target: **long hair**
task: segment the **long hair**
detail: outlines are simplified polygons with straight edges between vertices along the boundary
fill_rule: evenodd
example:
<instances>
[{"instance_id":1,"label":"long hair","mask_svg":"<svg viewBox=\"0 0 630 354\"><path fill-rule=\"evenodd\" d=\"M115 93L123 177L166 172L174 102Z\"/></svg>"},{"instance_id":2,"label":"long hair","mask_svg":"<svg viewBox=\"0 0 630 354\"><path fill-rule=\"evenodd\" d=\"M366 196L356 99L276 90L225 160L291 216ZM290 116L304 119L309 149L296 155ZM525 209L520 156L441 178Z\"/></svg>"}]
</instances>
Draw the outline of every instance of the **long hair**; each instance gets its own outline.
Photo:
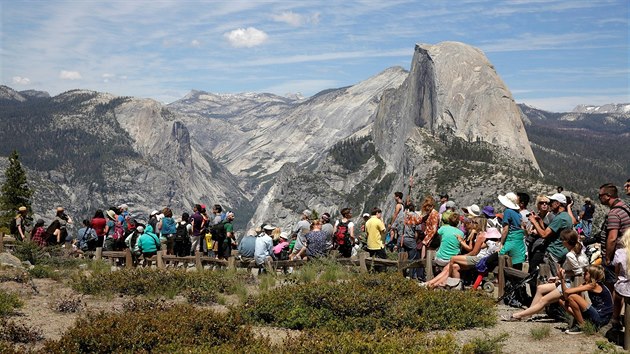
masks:
<instances>
[{"instance_id":1,"label":"long hair","mask_svg":"<svg viewBox=\"0 0 630 354\"><path fill-rule=\"evenodd\" d=\"M626 255L626 273L630 268L630 229L627 229L624 233L622 237L621 241L625 249ZM625 274L626 278L629 274Z\"/></svg>"},{"instance_id":2,"label":"long hair","mask_svg":"<svg viewBox=\"0 0 630 354\"><path fill-rule=\"evenodd\" d=\"M560 238L562 241L566 241L571 248L571 251L577 256L579 256L582 251L582 249L583 245L579 242L579 236L575 230L573 229L564 229L560 234Z\"/></svg>"},{"instance_id":3,"label":"long hair","mask_svg":"<svg viewBox=\"0 0 630 354\"><path fill-rule=\"evenodd\" d=\"M421 209L422 214L426 215L427 214L431 212L431 211L434 207L435 203L435 199L430 195L429 195L427 196L426 196L422 204Z\"/></svg>"}]
</instances>

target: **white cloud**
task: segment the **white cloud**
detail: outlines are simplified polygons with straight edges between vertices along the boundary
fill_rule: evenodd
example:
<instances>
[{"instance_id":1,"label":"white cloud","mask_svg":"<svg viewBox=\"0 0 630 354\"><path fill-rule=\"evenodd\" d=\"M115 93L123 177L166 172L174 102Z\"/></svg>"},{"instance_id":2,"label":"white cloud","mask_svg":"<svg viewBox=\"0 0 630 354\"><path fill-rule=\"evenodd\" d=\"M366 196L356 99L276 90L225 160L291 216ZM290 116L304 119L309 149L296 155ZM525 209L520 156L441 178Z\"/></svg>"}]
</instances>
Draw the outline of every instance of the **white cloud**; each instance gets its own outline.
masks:
<instances>
[{"instance_id":1,"label":"white cloud","mask_svg":"<svg viewBox=\"0 0 630 354\"><path fill-rule=\"evenodd\" d=\"M192 40L190 44L191 44L192 47L198 48L202 45L201 44L198 40L194 39L196 40Z\"/></svg>"},{"instance_id":2,"label":"white cloud","mask_svg":"<svg viewBox=\"0 0 630 354\"><path fill-rule=\"evenodd\" d=\"M62 70L59 75L60 80L61 79L68 80L78 80L82 78L80 73L77 71L70 71Z\"/></svg>"},{"instance_id":3,"label":"white cloud","mask_svg":"<svg viewBox=\"0 0 630 354\"><path fill-rule=\"evenodd\" d=\"M274 21L279 22L283 22L295 27L297 27L301 26L305 22L305 18L301 15L290 11L285 11L278 15L273 15L272 17Z\"/></svg>"},{"instance_id":4,"label":"white cloud","mask_svg":"<svg viewBox=\"0 0 630 354\"><path fill-rule=\"evenodd\" d=\"M30 83L30 79L25 77L15 76L12 79L13 84L23 85L27 85Z\"/></svg>"},{"instance_id":5,"label":"white cloud","mask_svg":"<svg viewBox=\"0 0 630 354\"><path fill-rule=\"evenodd\" d=\"M249 27L245 29L241 28L225 33L224 36L232 46L237 48L244 47L250 48L259 45L263 43L268 39L268 35L264 32L253 27Z\"/></svg>"}]
</instances>

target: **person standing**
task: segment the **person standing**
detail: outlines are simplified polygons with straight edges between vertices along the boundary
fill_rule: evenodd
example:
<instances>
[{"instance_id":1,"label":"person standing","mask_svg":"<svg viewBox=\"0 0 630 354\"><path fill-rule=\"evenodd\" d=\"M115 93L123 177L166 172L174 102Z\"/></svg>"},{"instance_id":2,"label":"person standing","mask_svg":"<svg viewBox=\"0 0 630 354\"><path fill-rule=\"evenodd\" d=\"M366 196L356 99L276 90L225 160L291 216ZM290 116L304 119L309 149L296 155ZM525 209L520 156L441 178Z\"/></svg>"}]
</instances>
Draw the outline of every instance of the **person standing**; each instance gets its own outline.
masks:
<instances>
[{"instance_id":1,"label":"person standing","mask_svg":"<svg viewBox=\"0 0 630 354\"><path fill-rule=\"evenodd\" d=\"M581 221L582 227L583 232L586 239L591 239L592 225L593 217L596 209L593 204L591 199L587 197L584 202L579 217Z\"/></svg>"},{"instance_id":2,"label":"person standing","mask_svg":"<svg viewBox=\"0 0 630 354\"><path fill-rule=\"evenodd\" d=\"M383 259L387 259L387 255L384 246L383 240L386 230L384 223L382 220L382 210L376 207L372 209L370 219L366 222L367 242L367 248L371 257L375 257ZM375 267L375 271L384 271L383 267Z\"/></svg>"},{"instance_id":3,"label":"person standing","mask_svg":"<svg viewBox=\"0 0 630 354\"><path fill-rule=\"evenodd\" d=\"M333 240L334 246L339 252L342 257L346 258L350 258L352 253L352 248L355 242L354 229L354 224L351 220L352 216L352 208L345 208L341 210L342 219L336 221L333 230L334 238Z\"/></svg>"},{"instance_id":4,"label":"person standing","mask_svg":"<svg viewBox=\"0 0 630 354\"><path fill-rule=\"evenodd\" d=\"M190 252L194 255L196 251L200 250L199 247L202 236L202 231L204 227L204 219L201 213L201 205L195 204L193 208L193 214L191 217L191 222L193 229L191 240L191 244L192 243Z\"/></svg>"},{"instance_id":5,"label":"person standing","mask_svg":"<svg viewBox=\"0 0 630 354\"><path fill-rule=\"evenodd\" d=\"M27 207L23 206L18 207L18 212L15 218L15 232L11 231L14 233L14 237L19 241L23 241L26 240L26 229L28 225L27 213L28 213Z\"/></svg>"},{"instance_id":6,"label":"person standing","mask_svg":"<svg viewBox=\"0 0 630 354\"><path fill-rule=\"evenodd\" d=\"M311 221L310 223L310 218L312 214L310 210L307 209L302 212L300 221L296 224L292 231L292 236L295 236L296 240L293 249L293 255L300 251L303 246L305 242L304 235L310 231Z\"/></svg>"},{"instance_id":7,"label":"person standing","mask_svg":"<svg viewBox=\"0 0 630 354\"><path fill-rule=\"evenodd\" d=\"M613 285L617 279L614 272L613 260L616 249L623 248L621 237L625 231L630 228L630 209L626 203L618 197L618 192L617 188L614 184L608 183L601 186L599 190L599 199L602 205L608 206L610 209L601 228L600 241L601 245L602 257L605 273L605 284L611 290L613 290Z\"/></svg>"},{"instance_id":8,"label":"person standing","mask_svg":"<svg viewBox=\"0 0 630 354\"><path fill-rule=\"evenodd\" d=\"M502 226L501 248L498 255L508 254L512 259L513 268L522 269L522 266L526 259L525 234L522 222L522 217L518 210L520 210L518 196L511 192L504 195L500 195L498 199L506 208L503 215Z\"/></svg>"}]
</instances>

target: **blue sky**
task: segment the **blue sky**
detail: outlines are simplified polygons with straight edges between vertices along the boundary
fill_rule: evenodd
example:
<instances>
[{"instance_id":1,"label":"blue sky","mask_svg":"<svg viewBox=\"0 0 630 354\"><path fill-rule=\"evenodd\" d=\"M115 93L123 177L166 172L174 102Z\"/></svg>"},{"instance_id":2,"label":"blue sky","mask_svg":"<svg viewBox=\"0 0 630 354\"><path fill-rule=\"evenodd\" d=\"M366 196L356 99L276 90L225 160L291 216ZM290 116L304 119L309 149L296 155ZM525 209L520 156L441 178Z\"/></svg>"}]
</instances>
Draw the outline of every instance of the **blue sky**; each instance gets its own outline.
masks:
<instances>
[{"instance_id":1,"label":"blue sky","mask_svg":"<svg viewBox=\"0 0 630 354\"><path fill-rule=\"evenodd\" d=\"M355 84L393 66L409 68L415 43L464 42L483 50L518 102L553 111L569 111L579 104L630 103L629 24L629 0L616 0L406 1L402 0L324 1L162 1L28 1L0 0L1 27L0 40L1 83L17 90L35 89L47 91L53 95L72 89L81 88L132 96L153 98L166 103L179 99L193 89L219 93L258 92L314 94L321 90Z\"/></svg>"}]
</instances>

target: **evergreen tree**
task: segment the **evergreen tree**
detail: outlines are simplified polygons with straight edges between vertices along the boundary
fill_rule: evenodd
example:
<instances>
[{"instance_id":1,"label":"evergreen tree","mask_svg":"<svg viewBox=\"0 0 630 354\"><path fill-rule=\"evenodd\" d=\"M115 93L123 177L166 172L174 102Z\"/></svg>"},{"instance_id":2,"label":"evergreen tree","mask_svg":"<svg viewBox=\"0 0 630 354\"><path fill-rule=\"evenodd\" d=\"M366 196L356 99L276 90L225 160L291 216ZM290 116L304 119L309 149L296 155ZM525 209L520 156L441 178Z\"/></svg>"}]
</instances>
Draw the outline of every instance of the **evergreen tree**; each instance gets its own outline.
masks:
<instances>
[{"instance_id":1,"label":"evergreen tree","mask_svg":"<svg viewBox=\"0 0 630 354\"><path fill-rule=\"evenodd\" d=\"M9 165L5 172L5 182L1 189L0 204L0 211L2 211L1 220L3 225L9 225L11 218L15 217L17 210L20 206L25 206L29 214L32 213L31 206L31 200L32 192L28 186L26 174L19 160L18 152L14 150L9 157Z\"/></svg>"}]
</instances>

